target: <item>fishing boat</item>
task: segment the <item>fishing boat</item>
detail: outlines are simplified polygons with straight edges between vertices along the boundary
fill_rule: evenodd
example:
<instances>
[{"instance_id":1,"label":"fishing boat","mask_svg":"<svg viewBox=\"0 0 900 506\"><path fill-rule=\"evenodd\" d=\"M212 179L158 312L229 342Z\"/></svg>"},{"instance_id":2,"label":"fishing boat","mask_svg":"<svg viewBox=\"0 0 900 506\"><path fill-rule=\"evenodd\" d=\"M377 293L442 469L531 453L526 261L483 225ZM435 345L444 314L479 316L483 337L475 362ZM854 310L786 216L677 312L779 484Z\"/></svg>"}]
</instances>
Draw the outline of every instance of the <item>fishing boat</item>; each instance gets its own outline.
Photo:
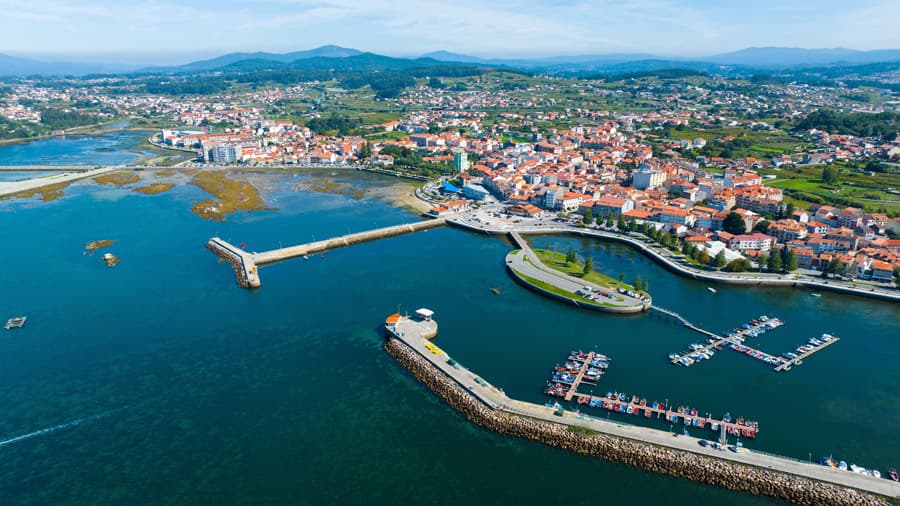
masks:
<instances>
[{"instance_id":1,"label":"fishing boat","mask_svg":"<svg viewBox=\"0 0 900 506\"><path fill-rule=\"evenodd\" d=\"M492 287L491 286L490 291L496 295L498 295L501 293L500 289Z\"/></svg>"},{"instance_id":2,"label":"fishing boat","mask_svg":"<svg viewBox=\"0 0 900 506\"><path fill-rule=\"evenodd\" d=\"M821 461L820 459L820 464L827 467L831 467L836 468L838 467L838 463L831 457L822 457Z\"/></svg>"},{"instance_id":3,"label":"fishing boat","mask_svg":"<svg viewBox=\"0 0 900 506\"><path fill-rule=\"evenodd\" d=\"M27 319L27 316L22 316L18 317L9 318L6 324L5 327L8 331L14 328L19 328L23 327Z\"/></svg>"},{"instance_id":4,"label":"fishing boat","mask_svg":"<svg viewBox=\"0 0 900 506\"><path fill-rule=\"evenodd\" d=\"M706 287L708 291L710 291L712 293L717 293L717 290L711 287Z\"/></svg>"}]
</instances>

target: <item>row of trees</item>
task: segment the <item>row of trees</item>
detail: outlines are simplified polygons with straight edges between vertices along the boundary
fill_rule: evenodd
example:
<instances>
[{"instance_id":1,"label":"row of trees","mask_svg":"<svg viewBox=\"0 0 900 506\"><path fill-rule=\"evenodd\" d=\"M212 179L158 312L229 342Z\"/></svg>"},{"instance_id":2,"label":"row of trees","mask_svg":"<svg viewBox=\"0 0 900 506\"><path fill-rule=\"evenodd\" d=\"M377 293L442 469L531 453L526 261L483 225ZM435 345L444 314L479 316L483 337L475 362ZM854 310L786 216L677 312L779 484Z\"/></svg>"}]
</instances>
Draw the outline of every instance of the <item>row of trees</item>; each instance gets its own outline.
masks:
<instances>
[{"instance_id":1,"label":"row of trees","mask_svg":"<svg viewBox=\"0 0 900 506\"><path fill-rule=\"evenodd\" d=\"M642 279L640 275L637 275L632 285L635 290L647 292L649 288L649 283L646 279ZM593 261L592 257L588 256L585 261L582 271L584 277L593 271ZM577 256L575 250L570 248L567 253L565 261L567 265L577 263ZM625 274L620 272L619 280L623 285L625 282Z\"/></svg>"}]
</instances>

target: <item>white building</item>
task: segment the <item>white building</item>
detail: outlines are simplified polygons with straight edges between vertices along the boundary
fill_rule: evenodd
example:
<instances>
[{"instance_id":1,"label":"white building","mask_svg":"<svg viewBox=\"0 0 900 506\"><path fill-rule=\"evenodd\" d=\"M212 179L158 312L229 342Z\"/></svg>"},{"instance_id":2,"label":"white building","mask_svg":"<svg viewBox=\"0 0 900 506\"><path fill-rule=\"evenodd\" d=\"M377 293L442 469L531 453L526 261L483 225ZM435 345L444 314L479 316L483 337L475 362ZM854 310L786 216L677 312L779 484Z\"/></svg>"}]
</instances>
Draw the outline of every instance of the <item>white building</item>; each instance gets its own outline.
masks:
<instances>
[{"instance_id":1,"label":"white building","mask_svg":"<svg viewBox=\"0 0 900 506\"><path fill-rule=\"evenodd\" d=\"M666 172L651 170L649 171L638 171L633 174L633 185L634 187L642 190L650 188L650 189L662 186L666 179Z\"/></svg>"}]
</instances>

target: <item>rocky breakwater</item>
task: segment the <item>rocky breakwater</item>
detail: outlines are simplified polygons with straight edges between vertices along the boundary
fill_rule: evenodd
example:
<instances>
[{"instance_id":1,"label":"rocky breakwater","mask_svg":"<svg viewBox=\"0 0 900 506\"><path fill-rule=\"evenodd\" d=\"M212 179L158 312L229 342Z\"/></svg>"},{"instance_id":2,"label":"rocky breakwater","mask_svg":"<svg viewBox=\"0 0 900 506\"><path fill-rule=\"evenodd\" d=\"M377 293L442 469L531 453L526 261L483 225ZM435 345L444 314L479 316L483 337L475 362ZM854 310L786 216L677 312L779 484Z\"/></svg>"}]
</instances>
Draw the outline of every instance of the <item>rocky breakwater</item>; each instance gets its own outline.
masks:
<instances>
[{"instance_id":1,"label":"rocky breakwater","mask_svg":"<svg viewBox=\"0 0 900 506\"><path fill-rule=\"evenodd\" d=\"M536 441L580 454L594 456L646 470L751 494L767 496L802 505L889 505L888 501L858 491L787 474L690 453L588 431L577 431L567 426L495 410L487 406L412 349L396 339L388 338L384 348L416 378L469 420L489 430L503 434Z\"/></svg>"}]
</instances>

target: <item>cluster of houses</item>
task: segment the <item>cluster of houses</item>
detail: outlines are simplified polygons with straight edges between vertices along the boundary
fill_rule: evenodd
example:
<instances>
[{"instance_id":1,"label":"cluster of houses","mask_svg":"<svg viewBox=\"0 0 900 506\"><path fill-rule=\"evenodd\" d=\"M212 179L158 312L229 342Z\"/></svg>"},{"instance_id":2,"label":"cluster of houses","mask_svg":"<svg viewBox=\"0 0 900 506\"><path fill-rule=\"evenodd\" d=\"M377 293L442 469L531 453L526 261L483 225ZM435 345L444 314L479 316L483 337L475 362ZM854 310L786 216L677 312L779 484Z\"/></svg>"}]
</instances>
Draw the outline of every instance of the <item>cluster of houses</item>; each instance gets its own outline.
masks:
<instances>
[{"instance_id":1,"label":"cluster of houses","mask_svg":"<svg viewBox=\"0 0 900 506\"><path fill-rule=\"evenodd\" d=\"M487 193L508 204L507 211L520 216L537 216L549 212L632 219L666 230L713 253L725 247L728 259L742 256L753 259L786 248L794 252L802 269L825 270L840 259L840 275L886 282L891 282L895 271L900 271L900 241L888 239L887 231L900 232L900 221L878 213L867 213L855 208L838 209L830 206L813 206L809 211L795 210L789 215L780 189L764 185L763 177L749 169L726 168L722 173L712 173L689 159L656 160L649 149L619 131L613 122L601 126L560 131L535 143L506 146L483 156L469 170L458 174L456 182L463 187L462 194L475 200ZM723 229L729 215L737 215L749 233L732 234Z\"/></svg>"}]
</instances>

